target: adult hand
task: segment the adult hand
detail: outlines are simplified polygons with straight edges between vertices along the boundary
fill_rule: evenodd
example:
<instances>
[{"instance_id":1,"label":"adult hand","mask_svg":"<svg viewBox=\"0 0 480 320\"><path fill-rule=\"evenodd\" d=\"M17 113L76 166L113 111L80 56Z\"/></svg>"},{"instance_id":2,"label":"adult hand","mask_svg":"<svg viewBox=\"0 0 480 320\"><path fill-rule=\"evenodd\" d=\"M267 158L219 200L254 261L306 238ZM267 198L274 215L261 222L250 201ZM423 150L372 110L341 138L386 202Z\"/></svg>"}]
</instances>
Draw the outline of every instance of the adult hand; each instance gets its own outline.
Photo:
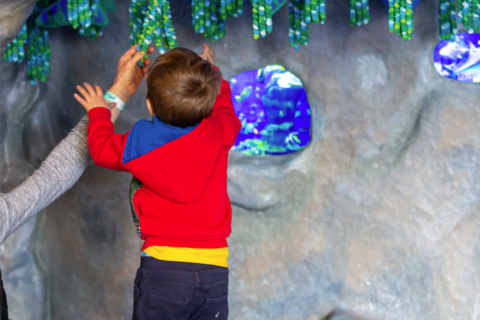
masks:
<instances>
[{"instance_id":1,"label":"adult hand","mask_svg":"<svg viewBox=\"0 0 480 320\"><path fill-rule=\"evenodd\" d=\"M116 103L111 103L105 99L102 89L97 85L93 87L89 84L85 82L84 85L85 88L79 85L75 88L80 92L81 96L78 94L73 94L76 99L86 110L88 113L92 108L103 107L109 109L115 108Z\"/></svg>"},{"instance_id":2,"label":"adult hand","mask_svg":"<svg viewBox=\"0 0 480 320\"><path fill-rule=\"evenodd\" d=\"M214 65L215 64L214 62L213 55L213 51L208 45L204 44L203 44L203 48L204 50L202 54L198 56L200 56L200 57Z\"/></svg>"},{"instance_id":3,"label":"adult hand","mask_svg":"<svg viewBox=\"0 0 480 320\"><path fill-rule=\"evenodd\" d=\"M123 101L126 102L129 98L135 94L151 62L148 58L144 61L144 66L139 66L138 63L145 55L153 52L154 48L148 48L146 54L136 50L137 45L134 45L121 57L118 63L117 74L112 87L109 91L113 93Z\"/></svg>"}]
</instances>

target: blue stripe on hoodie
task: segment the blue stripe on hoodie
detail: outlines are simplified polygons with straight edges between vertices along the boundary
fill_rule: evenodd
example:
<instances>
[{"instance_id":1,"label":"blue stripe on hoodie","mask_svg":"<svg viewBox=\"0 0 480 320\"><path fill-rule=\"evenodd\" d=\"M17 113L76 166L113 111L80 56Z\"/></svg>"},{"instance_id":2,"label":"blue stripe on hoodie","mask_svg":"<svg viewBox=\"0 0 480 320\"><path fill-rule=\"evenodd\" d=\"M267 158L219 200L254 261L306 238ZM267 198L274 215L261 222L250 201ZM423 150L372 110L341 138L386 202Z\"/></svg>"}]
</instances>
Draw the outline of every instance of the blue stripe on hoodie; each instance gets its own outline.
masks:
<instances>
[{"instance_id":1,"label":"blue stripe on hoodie","mask_svg":"<svg viewBox=\"0 0 480 320\"><path fill-rule=\"evenodd\" d=\"M135 123L130 132L127 140L122 159L122 163L126 163L150 152L189 133L196 128L200 124L185 128L176 127L164 123L155 116L154 116L151 121L145 120L141 120Z\"/></svg>"}]
</instances>

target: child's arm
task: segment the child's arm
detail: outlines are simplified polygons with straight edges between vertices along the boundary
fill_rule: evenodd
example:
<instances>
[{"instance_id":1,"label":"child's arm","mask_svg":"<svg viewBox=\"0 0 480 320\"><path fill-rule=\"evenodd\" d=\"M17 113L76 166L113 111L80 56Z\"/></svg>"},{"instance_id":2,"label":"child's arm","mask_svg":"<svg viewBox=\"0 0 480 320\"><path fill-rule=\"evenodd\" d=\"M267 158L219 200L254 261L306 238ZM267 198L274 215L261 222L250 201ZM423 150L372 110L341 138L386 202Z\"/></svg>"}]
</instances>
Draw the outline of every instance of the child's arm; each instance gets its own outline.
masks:
<instances>
[{"instance_id":1,"label":"child's arm","mask_svg":"<svg viewBox=\"0 0 480 320\"><path fill-rule=\"evenodd\" d=\"M217 117L221 120L223 125L231 128L231 130L224 130L225 134L224 139L224 145L230 147L234 145L238 134L242 127L241 123L237 116L236 117L231 97L231 92L229 83L222 78L222 81L219 94L217 96L216 101L213 107L212 111L212 115ZM217 66L212 66L219 72L220 72Z\"/></svg>"},{"instance_id":2,"label":"child's arm","mask_svg":"<svg viewBox=\"0 0 480 320\"><path fill-rule=\"evenodd\" d=\"M228 128L231 130L224 130L225 134L224 139L224 145L231 147L235 144L236 139L239 132L242 127L242 125L235 113L231 97L231 92L229 83L224 80L218 67L215 65L213 57L213 50L208 45L204 44L203 45L204 52L199 56L211 63L216 71L220 73L222 81L219 94L218 94L212 110L212 115L220 119L224 128Z\"/></svg>"},{"instance_id":3,"label":"child's arm","mask_svg":"<svg viewBox=\"0 0 480 320\"><path fill-rule=\"evenodd\" d=\"M88 143L90 154L94 163L104 168L121 171L126 171L121 162L121 156L124 144L128 136L128 132L124 135L114 133L114 126L111 120L111 113L110 108L114 107L103 98L103 92L99 86L91 87L88 83L84 83L85 89L78 85L77 88L84 98L75 93L75 98L83 105L89 114L90 122L88 128Z\"/></svg>"}]
</instances>

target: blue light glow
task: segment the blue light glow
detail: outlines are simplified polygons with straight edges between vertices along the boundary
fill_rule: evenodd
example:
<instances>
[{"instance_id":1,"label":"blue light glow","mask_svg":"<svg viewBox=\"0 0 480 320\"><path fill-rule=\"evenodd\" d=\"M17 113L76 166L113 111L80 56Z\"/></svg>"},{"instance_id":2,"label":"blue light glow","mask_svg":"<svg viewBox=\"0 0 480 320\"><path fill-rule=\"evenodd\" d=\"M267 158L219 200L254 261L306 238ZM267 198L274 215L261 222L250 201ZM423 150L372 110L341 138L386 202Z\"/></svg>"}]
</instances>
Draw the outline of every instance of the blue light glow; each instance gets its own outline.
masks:
<instances>
[{"instance_id":1,"label":"blue light glow","mask_svg":"<svg viewBox=\"0 0 480 320\"><path fill-rule=\"evenodd\" d=\"M248 155L279 155L297 152L306 146L310 141L311 112L306 93L301 80L281 66L273 65L261 69L244 72L234 77L230 82L232 90L232 98L236 114L242 122L242 128L233 149Z\"/></svg>"},{"instance_id":2,"label":"blue light glow","mask_svg":"<svg viewBox=\"0 0 480 320\"><path fill-rule=\"evenodd\" d=\"M463 82L471 82L480 83L480 34L475 34L461 33L455 37L455 42L440 41L434 52L434 64L438 73L444 77Z\"/></svg>"}]
</instances>

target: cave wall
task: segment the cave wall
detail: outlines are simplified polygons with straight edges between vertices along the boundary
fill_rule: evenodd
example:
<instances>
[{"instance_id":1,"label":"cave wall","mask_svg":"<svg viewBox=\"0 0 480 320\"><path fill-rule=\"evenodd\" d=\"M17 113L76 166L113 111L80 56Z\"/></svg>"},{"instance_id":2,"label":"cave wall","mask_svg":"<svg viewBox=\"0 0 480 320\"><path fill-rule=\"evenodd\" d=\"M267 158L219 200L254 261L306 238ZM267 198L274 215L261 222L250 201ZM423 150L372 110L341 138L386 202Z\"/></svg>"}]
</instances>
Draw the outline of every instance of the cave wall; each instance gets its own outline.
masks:
<instances>
[{"instance_id":1,"label":"cave wall","mask_svg":"<svg viewBox=\"0 0 480 320\"><path fill-rule=\"evenodd\" d=\"M310 320L319 319L339 307L366 319L480 319L480 274L476 269L480 261L480 167L479 86L472 84L463 84L440 77L433 68L432 53L438 41L437 0L424 0L415 12L415 28L413 40L406 42L388 32L388 16L381 0L370 0L372 20L368 26L349 27L349 1L327 1L327 21L325 25L311 25L309 45L297 51L288 46L288 15L285 7L273 17L274 33L254 42L252 35L251 6L246 4L244 16L227 22L227 37L212 44L216 61L227 80L241 72L279 63L301 78L306 88L312 111L312 142L304 151L279 157L249 157L232 152L229 161L229 192L233 204L233 232L230 238L230 320ZM91 164L74 187L0 246L0 264L8 292L12 319L131 319L133 280L138 267L141 242L136 235L128 203L129 174L105 170ZM110 13L111 25L105 28L103 37L90 41L68 27L51 31L52 73L45 84L32 88L25 76L26 65L1 64L1 192L7 192L32 172L84 114L83 108L74 100L75 85L86 81L108 88L114 78L117 60L128 47L128 1L117 1L117 12ZM172 16L179 44L200 52L204 37L193 33L190 1L172 1ZM148 117L145 101L146 89L143 83L138 93L127 104L116 126L117 132L125 132L137 120Z\"/></svg>"}]
</instances>

